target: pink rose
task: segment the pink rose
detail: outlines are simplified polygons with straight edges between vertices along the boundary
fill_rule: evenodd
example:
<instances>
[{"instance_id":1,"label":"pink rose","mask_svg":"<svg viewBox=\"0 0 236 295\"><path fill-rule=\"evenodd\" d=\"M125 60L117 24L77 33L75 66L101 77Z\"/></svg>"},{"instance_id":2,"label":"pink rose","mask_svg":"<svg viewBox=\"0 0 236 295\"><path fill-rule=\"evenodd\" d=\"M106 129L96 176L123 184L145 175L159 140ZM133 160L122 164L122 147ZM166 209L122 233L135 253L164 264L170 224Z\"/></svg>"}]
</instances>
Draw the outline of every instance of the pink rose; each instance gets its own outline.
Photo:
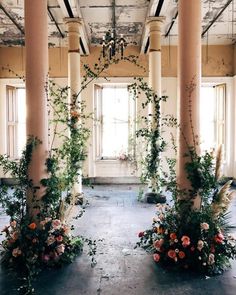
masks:
<instances>
[{"instance_id":1,"label":"pink rose","mask_svg":"<svg viewBox=\"0 0 236 295\"><path fill-rule=\"evenodd\" d=\"M60 229L61 227L61 221L57 219L56 220L52 220L52 225L53 229Z\"/></svg>"},{"instance_id":2,"label":"pink rose","mask_svg":"<svg viewBox=\"0 0 236 295\"><path fill-rule=\"evenodd\" d=\"M185 247L189 246L191 242L190 243L190 238L187 236L182 236L181 240L182 242L183 247Z\"/></svg>"},{"instance_id":3,"label":"pink rose","mask_svg":"<svg viewBox=\"0 0 236 295\"><path fill-rule=\"evenodd\" d=\"M156 249L160 249L164 242L164 239L159 239L161 240L157 240L154 242L154 246Z\"/></svg>"},{"instance_id":4,"label":"pink rose","mask_svg":"<svg viewBox=\"0 0 236 295\"><path fill-rule=\"evenodd\" d=\"M160 259L160 255L158 254L153 254L153 258L155 262L158 262Z\"/></svg>"}]
</instances>

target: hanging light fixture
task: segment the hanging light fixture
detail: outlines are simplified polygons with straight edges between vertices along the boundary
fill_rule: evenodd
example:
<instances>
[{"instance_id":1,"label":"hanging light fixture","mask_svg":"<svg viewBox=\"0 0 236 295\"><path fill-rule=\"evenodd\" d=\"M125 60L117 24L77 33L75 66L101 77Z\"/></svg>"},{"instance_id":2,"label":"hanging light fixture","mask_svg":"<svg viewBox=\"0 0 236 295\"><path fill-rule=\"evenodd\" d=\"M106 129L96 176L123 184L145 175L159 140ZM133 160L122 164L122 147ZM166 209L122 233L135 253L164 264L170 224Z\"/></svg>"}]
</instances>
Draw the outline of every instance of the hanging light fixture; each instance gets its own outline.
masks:
<instances>
[{"instance_id":1,"label":"hanging light fixture","mask_svg":"<svg viewBox=\"0 0 236 295\"><path fill-rule=\"evenodd\" d=\"M125 39L123 38L123 34L120 35L120 38L117 38L116 30L115 7L116 7L115 0L113 0L112 3L112 31L109 30L103 37L102 44L102 52L104 59L106 56L110 59L118 53L118 55L119 53L122 59L124 55L124 49L127 44L126 43Z\"/></svg>"}]
</instances>

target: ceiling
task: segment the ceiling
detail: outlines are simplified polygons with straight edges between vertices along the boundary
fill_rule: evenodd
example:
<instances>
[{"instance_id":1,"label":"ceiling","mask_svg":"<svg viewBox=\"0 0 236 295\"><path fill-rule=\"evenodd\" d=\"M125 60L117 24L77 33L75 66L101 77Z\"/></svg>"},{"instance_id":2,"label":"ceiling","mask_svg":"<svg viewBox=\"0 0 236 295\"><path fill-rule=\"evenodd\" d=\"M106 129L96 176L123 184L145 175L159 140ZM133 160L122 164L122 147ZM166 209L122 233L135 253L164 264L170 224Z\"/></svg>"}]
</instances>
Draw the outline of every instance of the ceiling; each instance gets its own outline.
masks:
<instances>
[{"instance_id":1,"label":"ceiling","mask_svg":"<svg viewBox=\"0 0 236 295\"><path fill-rule=\"evenodd\" d=\"M109 29L110 31L115 24L117 35L123 34L127 42L134 45L140 46L141 50L145 52L148 47L148 33L145 29L145 22L148 16L167 16L163 29L162 45L174 45L178 43L178 0L72 0L48 0L49 42L49 46L53 47L62 46L66 46L66 27L63 20L66 17L82 17L84 25L81 30L81 47L84 54L88 54L90 45L100 45L102 38ZM236 22L236 0L202 0L202 36L203 44L235 44ZM20 46L24 45L24 0L0 0L0 46Z\"/></svg>"}]
</instances>

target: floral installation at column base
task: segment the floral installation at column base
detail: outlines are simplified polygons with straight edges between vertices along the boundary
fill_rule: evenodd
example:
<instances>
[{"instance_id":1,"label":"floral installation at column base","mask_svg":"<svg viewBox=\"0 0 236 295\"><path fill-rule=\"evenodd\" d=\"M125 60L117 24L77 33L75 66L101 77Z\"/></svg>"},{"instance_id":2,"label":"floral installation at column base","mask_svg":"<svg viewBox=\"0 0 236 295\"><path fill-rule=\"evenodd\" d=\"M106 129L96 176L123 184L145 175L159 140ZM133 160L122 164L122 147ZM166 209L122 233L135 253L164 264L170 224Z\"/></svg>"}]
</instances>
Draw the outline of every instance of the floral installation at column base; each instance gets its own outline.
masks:
<instances>
[{"instance_id":1,"label":"floral installation at column base","mask_svg":"<svg viewBox=\"0 0 236 295\"><path fill-rule=\"evenodd\" d=\"M176 269L186 269L207 275L220 274L230 266L230 259L236 259L236 240L230 232L234 227L230 225L229 221L230 217L228 210L229 205L235 192L230 190L231 180L221 187L218 183L221 153L221 149L218 153L216 160L214 160L213 155L206 152L203 156L198 156L194 148L190 148L189 153L191 161L186 164L186 170L193 189L188 192L182 192L178 190L176 179L174 181L172 169L171 182L167 183L168 188L172 193L173 201L169 204L157 205L157 211L151 228L139 233L140 241L136 244L141 247L153 255L153 260L164 267ZM199 208L194 208L193 205L197 198L201 199ZM168 162L173 164L173 160Z\"/></svg>"}]
</instances>

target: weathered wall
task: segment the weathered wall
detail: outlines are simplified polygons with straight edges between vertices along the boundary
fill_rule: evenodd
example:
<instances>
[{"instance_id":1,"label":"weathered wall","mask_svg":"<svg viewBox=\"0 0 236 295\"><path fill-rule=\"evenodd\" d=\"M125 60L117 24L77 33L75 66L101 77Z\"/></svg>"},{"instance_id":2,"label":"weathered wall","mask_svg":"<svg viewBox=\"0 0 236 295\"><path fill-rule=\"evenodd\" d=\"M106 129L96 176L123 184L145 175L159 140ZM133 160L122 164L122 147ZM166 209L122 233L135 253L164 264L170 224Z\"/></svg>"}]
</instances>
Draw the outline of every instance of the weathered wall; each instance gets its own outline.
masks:
<instances>
[{"instance_id":1,"label":"weathered wall","mask_svg":"<svg viewBox=\"0 0 236 295\"><path fill-rule=\"evenodd\" d=\"M207 77L212 77L233 76L236 71L236 65L234 68L234 45L228 45L226 46L221 45L217 46L202 46L202 76ZM11 48L0 48L0 78L16 77L15 75L7 70L10 69L18 75L23 76L24 72L25 55L24 48L19 48L13 47ZM67 48L49 48L49 73L51 77L67 77ZM163 46L162 51L162 77L177 77L177 46ZM103 76L121 77L148 76L148 72L129 63L125 62L120 62L119 65L114 65L109 68L109 70L104 72ZM101 47L92 47L89 56L83 56L81 59L82 65L87 63L91 67L96 63L101 51ZM148 55L140 55L139 58L139 64L148 70ZM139 48L134 46L131 46L126 49L126 55L139 55ZM3 70L2 67L8 68Z\"/></svg>"}]
</instances>

